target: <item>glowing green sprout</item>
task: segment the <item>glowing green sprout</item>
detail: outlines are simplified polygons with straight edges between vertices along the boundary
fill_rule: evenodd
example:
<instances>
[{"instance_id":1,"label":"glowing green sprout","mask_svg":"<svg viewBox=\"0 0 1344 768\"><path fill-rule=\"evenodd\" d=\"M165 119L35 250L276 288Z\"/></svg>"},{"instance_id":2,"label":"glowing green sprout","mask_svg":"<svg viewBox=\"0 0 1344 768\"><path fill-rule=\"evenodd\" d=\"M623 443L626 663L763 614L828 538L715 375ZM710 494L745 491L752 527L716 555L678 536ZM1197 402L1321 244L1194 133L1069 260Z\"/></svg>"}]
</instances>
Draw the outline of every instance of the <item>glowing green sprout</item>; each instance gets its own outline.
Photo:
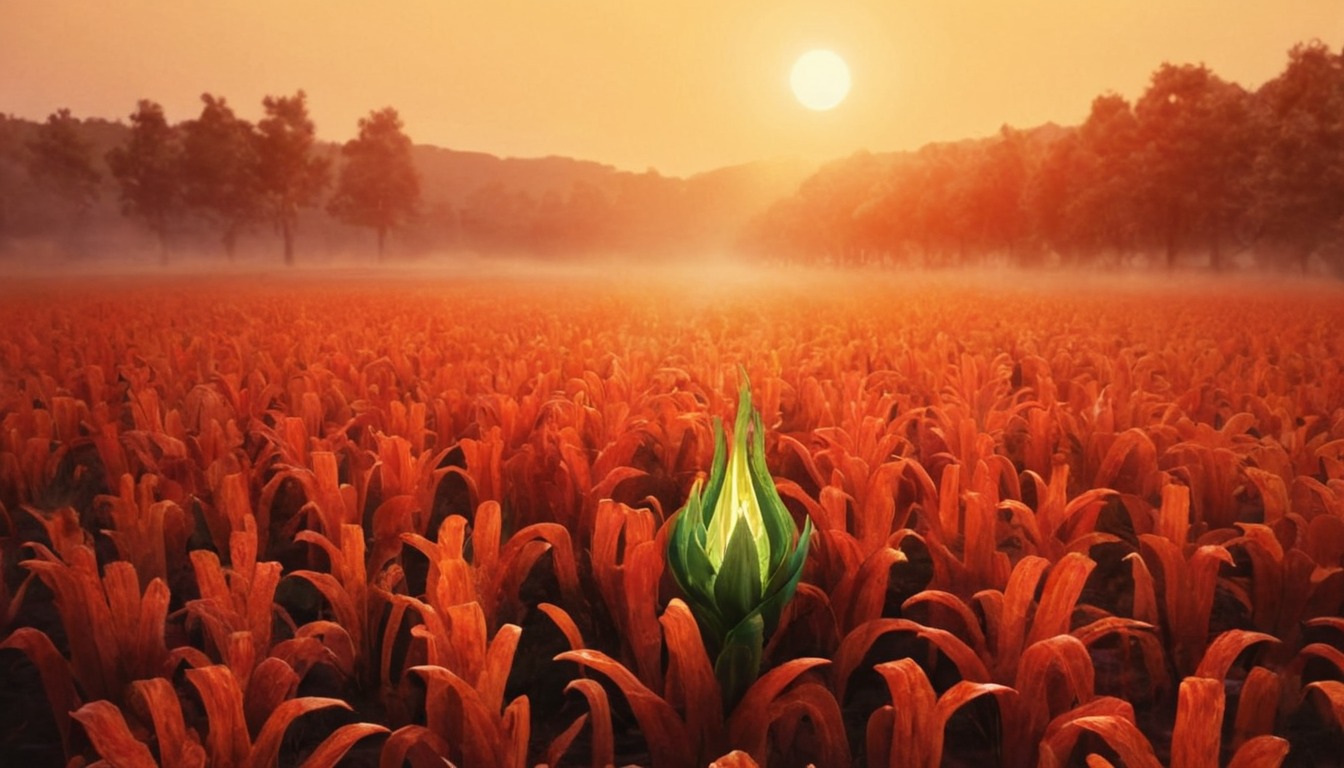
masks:
<instances>
[{"instance_id":1,"label":"glowing green sprout","mask_svg":"<svg viewBox=\"0 0 1344 768\"><path fill-rule=\"evenodd\" d=\"M722 421L714 419L715 455L707 485L699 477L675 522L668 546L668 563L706 637L726 703L733 706L758 675L765 637L775 629L783 609L794 595L806 556L811 532L811 521L806 521L801 535L779 495L764 460L764 430L759 413L754 409L745 372L742 377L731 452L727 448Z\"/></svg>"}]
</instances>

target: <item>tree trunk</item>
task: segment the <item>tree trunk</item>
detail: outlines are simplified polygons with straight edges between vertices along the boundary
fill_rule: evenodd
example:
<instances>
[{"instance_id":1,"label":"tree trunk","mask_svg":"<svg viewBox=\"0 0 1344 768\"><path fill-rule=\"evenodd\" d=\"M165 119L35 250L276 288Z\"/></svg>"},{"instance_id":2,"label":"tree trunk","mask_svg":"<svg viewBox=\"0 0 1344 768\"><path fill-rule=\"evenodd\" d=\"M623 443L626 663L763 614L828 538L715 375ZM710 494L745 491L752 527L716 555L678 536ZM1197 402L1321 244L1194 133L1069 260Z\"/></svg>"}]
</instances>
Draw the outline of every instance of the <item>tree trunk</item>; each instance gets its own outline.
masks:
<instances>
[{"instance_id":1,"label":"tree trunk","mask_svg":"<svg viewBox=\"0 0 1344 768\"><path fill-rule=\"evenodd\" d=\"M1169 202L1165 217L1165 232L1164 230L1166 266L1169 271L1175 269L1180 242L1183 231L1183 217L1180 210Z\"/></svg>"},{"instance_id":2,"label":"tree trunk","mask_svg":"<svg viewBox=\"0 0 1344 768\"><path fill-rule=\"evenodd\" d=\"M284 261L287 266L293 266L295 262L293 247L293 225L288 216L282 220L281 226L284 249Z\"/></svg>"},{"instance_id":3,"label":"tree trunk","mask_svg":"<svg viewBox=\"0 0 1344 768\"><path fill-rule=\"evenodd\" d=\"M377 234L378 256L378 262L382 263L384 259L385 249L385 242L387 231L387 227L377 227Z\"/></svg>"}]
</instances>

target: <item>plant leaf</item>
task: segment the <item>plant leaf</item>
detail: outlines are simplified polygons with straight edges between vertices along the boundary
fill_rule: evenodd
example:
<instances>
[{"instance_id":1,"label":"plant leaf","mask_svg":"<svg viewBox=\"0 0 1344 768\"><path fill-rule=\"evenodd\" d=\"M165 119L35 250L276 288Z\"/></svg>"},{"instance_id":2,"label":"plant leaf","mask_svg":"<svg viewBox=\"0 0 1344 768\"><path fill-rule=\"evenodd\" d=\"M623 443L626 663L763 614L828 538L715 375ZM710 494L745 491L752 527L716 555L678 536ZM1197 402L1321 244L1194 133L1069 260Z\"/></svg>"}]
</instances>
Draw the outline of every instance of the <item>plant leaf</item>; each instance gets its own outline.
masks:
<instances>
[{"instance_id":1,"label":"plant leaf","mask_svg":"<svg viewBox=\"0 0 1344 768\"><path fill-rule=\"evenodd\" d=\"M1201 677L1188 677L1180 684L1176 719L1172 737L1172 751L1170 768L1218 768L1225 700L1223 681Z\"/></svg>"},{"instance_id":2,"label":"plant leaf","mask_svg":"<svg viewBox=\"0 0 1344 768\"><path fill-rule=\"evenodd\" d=\"M1335 728L1344 728L1344 683L1333 680L1327 680L1309 683L1305 688L1306 692L1316 691L1323 695L1328 706L1328 711L1334 722Z\"/></svg>"},{"instance_id":3,"label":"plant leaf","mask_svg":"<svg viewBox=\"0 0 1344 768\"><path fill-rule=\"evenodd\" d=\"M591 725L591 765L595 768L614 765L614 734L612 724L610 703L605 690L598 682L590 679L575 679L566 686L566 691L575 690L586 698L590 712L584 716Z\"/></svg>"},{"instance_id":4,"label":"plant leaf","mask_svg":"<svg viewBox=\"0 0 1344 768\"><path fill-rule=\"evenodd\" d=\"M380 725L360 722L348 724L338 728L320 743L300 765L299 768L325 768L336 765L357 742L372 735L390 733L387 728ZM263 768L262 764L254 764L256 768Z\"/></svg>"},{"instance_id":5,"label":"plant leaf","mask_svg":"<svg viewBox=\"0 0 1344 768\"><path fill-rule=\"evenodd\" d=\"M88 703L71 713L71 717L80 722L97 752L108 764L122 768L158 768L149 748L132 734L120 709L108 701L102 700Z\"/></svg>"},{"instance_id":6,"label":"plant leaf","mask_svg":"<svg viewBox=\"0 0 1344 768\"><path fill-rule=\"evenodd\" d=\"M557 660L574 662L593 668L610 678L625 695L649 745L655 768L689 768L696 763L685 725L670 705L647 688L625 667L601 652L583 649L564 652L556 656Z\"/></svg>"},{"instance_id":7,"label":"plant leaf","mask_svg":"<svg viewBox=\"0 0 1344 768\"><path fill-rule=\"evenodd\" d=\"M810 658L800 658L791 660L772 669L755 681L747 691L730 716L727 726L729 742L743 748L761 762L765 759L766 739L771 722L770 705L782 691L801 675L809 670L829 663L826 659Z\"/></svg>"},{"instance_id":8,"label":"plant leaf","mask_svg":"<svg viewBox=\"0 0 1344 768\"><path fill-rule=\"evenodd\" d=\"M726 621L732 626L754 611L760 602L762 587L761 576L757 564L757 547L747 523L739 520L731 531L721 565L714 582L714 592L715 600Z\"/></svg>"},{"instance_id":9,"label":"plant leaf","mask_svg":"<svg viewBox=\"0 0 1344 768\"><path fill-rule=\"evenodd\" d=\"M1251 738L1237 750L1228 764L1226 768L1279 768L1290 751L1290 743L1285 739L1267 734Z\"/></svg>"},{"instance_id":10,"label":"plant leaf","mask_svg":"<svg viewBox=\"0 0 1344 768\"><path fill-rule=\"evenodd\" d=\"M404 763L409 760L414 768L442 768L451 751L450 744L440 736L424 726L412 724L403 726L392 732L384 744L380 753L379 768L403 768ZM416 748L420 747L432 753L432 759L424 759L424 753Z\"/></svg>"},{"instance_id":11,"label":"plant leaf","mask_svg":"<svg viewBox=\"0 0 1344 768\"><path fill-rule=\"evenodd\" d=\"M682 600L674 598L659 619L668 655L668 667L666 679L667 699L671 700L673 689L679 692L685 713L685 720L690 734L698 741L697 752L702 756L715 753L722 748L724 719L721 689L703 642L699 628L689 609Z\"/></svg>"},{"instance_id":12,"label":"plant leaf","mask_svg":"<svg viewBox=\"0 0 1344 768\"><path fill-rule=\"evenodd\" d=\"M153 723L163 768L203 768L207 761L205 750L193 736L188 735L179 698L171 683L166 678L152 678L131 683L132 696L138 698L143 718L145 712Z\"/></svg>"},{"instance_id":13,"label":"plant leaf","mask_svg":"<svg viewBox=\"0 0 1344 768\"><path fill-rule=\"evenodd\" d=\"M1089 575L1096 568L1096 563L1086 556L1078 553L1068 553L1051 567L1025 643L1029 646L1046 638L1069 633L1072 614Z\"/></svg>"},{"instance_id":14,"label":"plant leaf","mask_svg":"<svg viewBox=\"0 0 1344 768\"><path fill-rule=\"evenodd\" d=\"M60 653L46 634L32 627L18 627L0 645L0 649L15 649L25 654L38 672L67 754L70 746L70 713L76 709L80 700L71 671L70 665Z\"/></svg>"},{"instance_id":15,"label":"plant leaf","mask_svg":"<svg viewBox=\"0 0 1344 768\"><path fill-rule=\"evenodd\" d=\"M1278 644L1279 640L1271 635L1244 630L1234 629L1222 633L1207 647L1194 676L1212 679L1221 682L1227 677L1228 671L1239 655L1249 647L1258 643L1267 642Z\"/></svg>"}]
</instances>

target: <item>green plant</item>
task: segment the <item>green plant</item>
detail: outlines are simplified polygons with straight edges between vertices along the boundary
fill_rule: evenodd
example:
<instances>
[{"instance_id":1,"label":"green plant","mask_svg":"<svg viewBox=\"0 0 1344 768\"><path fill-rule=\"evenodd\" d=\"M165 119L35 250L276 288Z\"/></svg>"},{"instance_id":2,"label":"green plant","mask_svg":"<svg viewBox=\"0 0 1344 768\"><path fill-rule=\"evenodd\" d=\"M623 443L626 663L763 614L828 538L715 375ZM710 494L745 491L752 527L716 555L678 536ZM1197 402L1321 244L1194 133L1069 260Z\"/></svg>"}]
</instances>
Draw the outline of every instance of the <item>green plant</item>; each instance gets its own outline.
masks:
<instances>
[{"instance_id":1,"label":"green plant","mask_svg":"<svg viewBox=\"0 0 1344 768\"><path fill-rule=\"evenodd\" d=\"M765 636L775 629L782 611L795 592L806 556L812 527L809 519L800 533L780 497L765 464L764 431L759 412L753 408L749 385L743 370L731 454L728 450L721 421L715 420L715 456L707 486L698 477L674 525L668 548L668 564L716 654L715 668L727 706L733 706L759 674Z\"/></svg>"}]
</instances>

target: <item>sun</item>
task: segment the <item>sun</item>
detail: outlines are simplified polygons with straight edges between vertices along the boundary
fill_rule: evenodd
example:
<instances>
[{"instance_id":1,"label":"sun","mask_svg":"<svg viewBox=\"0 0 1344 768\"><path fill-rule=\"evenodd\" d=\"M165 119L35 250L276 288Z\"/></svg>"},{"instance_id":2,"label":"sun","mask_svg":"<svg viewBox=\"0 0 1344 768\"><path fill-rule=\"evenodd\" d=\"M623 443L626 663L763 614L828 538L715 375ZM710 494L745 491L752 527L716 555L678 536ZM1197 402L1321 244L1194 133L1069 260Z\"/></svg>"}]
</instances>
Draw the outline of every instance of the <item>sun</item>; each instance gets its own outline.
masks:
<instances>
[{"instance_id":1,"label":"sun","mask_svg":"<svg viewBox=\"0 0 1344 768\"><path fill-rule=\"evenodd\" d=\"M834 52L826 49L815 49L801 55L793 66L790 77L790 85L795 96L801 104L811 110L820 111L830 110L842 102L850 90L851 82L849 69L844 59Z\"/></svg>"}]
</instances>

